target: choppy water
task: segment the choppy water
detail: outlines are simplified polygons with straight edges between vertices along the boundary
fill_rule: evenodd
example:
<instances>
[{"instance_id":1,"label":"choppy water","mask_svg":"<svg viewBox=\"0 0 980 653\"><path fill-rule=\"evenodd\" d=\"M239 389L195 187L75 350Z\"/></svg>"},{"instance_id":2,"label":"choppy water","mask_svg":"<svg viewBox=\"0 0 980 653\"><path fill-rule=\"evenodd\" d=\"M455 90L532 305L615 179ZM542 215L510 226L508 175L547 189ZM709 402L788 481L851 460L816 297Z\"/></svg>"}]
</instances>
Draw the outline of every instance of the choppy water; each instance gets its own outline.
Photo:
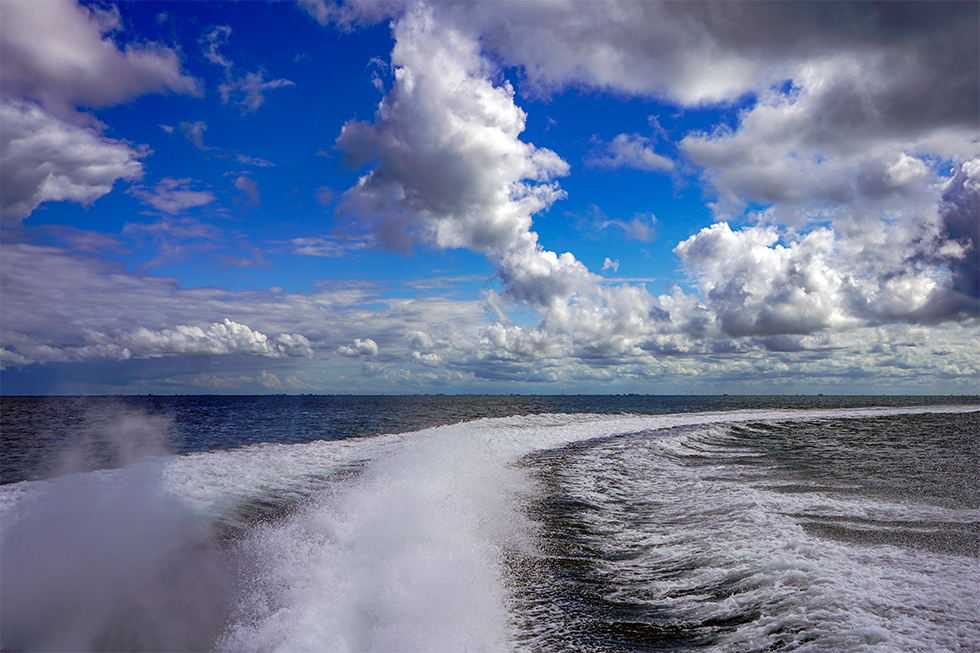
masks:
<instances>
[{"instance_id":1,"label":"choppy water","mask_svg":"<svg viewBox=\"0 0 980 653\"><path fill-rule=\"evenodd\" d=\"M730 397L156 397L115 399L3 398L3 482L0 495L0 646L5 650L483 651L976 651L980 636L980 417L976 398Z\"/></svg>"}]
</instances>

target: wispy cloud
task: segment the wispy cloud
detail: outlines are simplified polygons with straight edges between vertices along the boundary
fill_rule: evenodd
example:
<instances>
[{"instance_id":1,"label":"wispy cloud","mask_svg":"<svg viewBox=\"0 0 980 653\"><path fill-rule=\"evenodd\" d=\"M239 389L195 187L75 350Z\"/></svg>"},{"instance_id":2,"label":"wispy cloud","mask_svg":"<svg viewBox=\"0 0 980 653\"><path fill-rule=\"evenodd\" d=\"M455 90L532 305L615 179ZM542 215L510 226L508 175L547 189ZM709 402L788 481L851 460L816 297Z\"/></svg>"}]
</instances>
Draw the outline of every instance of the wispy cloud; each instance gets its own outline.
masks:
<instances>
[{"instance_id":1,"label":"wispy cloud","mask_svg":"<svg viewBox=\"0 0 980 653\"><path fill-rule=\"evenodd\" d=\"M233 72L234 68L232 61L220 52L220 48L226 44L232 31L228 25L215 27L201 38L204 57L212 63L225 68L225 81L217 86L223 103L227 103L233 99L241 108L243 114L256 111L265 101L265 92L269 90L296 85L292 81L282 78L268 81L264 79L265 71L261 70L250 72L240 76Z\"/></svg>"},{"instance_id":2,"label":"wispy cloud","mask_svg":"<svg viewBox=\"0 0 980 653\"><path fill-rule=\"evenodd\" d=\"M130 192L144 203L159 211L172 215L184 212L188 209L207 205L218 199L209 191L203 191L191 190L190 186L195 182L189 178L176 179L165 177L151 189L140 186L133 186Z\"/></svg>"}]
</instances>

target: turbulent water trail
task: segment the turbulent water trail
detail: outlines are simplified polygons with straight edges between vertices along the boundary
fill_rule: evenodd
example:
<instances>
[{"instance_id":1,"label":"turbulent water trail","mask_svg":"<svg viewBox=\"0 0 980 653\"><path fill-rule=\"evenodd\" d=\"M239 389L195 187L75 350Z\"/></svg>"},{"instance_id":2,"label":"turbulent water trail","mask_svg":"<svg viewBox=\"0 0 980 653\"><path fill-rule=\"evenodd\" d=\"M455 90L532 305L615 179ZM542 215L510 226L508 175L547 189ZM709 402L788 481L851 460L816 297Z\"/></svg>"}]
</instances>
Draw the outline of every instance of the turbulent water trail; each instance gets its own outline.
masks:
<instances>
[{"instance_id":1,"label":"turbulent water trail","mask_svg":"<svg viewBox=\"0 0 980 653\"><path fill-rule=\"evenodd\" d=\"M910 421L933 414L963 415L976 407L738 411L665 415L541 415L484 419L405 434L292 444L258 444L238 449L149 458L116 468L0 487L4 650L216 650L249 651L595 650L628 649L962 651L980 636L975 612L980 574L968 537L980 521L980 506L921 504L906 495L871 497L850 480L791 474L794 465L815 466L833 449L805 451L823 433L887 418ZM781 454L780 445L816 423L815 431ZM852 463L861 480L880 473ZM943 532L967 543L945 548ZM776 423L792 425L786 433L765 430ZM861 529L886 543L861 541Z\"/></svg>"}]
</instances>

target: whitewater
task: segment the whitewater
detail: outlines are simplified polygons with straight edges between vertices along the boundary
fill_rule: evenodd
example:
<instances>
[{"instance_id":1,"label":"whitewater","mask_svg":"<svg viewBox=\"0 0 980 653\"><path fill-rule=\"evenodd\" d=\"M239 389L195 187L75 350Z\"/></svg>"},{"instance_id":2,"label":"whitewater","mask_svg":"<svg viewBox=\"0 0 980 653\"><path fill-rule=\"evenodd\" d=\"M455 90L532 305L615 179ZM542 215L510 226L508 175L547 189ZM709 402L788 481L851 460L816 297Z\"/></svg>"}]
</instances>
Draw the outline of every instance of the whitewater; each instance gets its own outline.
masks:
<instances>
[{"instance_id":1,"label":"whitewater","mask_svg":"<svg viewBox=\"0 0 980 653\"><path fill-rule=\"evenodd\" d=\"M49 445L46 473L0 486L0 646L6 651L164 650L168 651L510 651L704 650L715 651L975 651L980 638L980 447L977 404L955 405L737 409L663 414L568 412L483 417L414 430L289 442L298 424L280 421L275 433L243 420L222 420L220 402L200 430L213 433L209 442L175 455L172 442L182 429L171 416L126 405L85 419L83 444Z\"/></svg>"}]
</instances>

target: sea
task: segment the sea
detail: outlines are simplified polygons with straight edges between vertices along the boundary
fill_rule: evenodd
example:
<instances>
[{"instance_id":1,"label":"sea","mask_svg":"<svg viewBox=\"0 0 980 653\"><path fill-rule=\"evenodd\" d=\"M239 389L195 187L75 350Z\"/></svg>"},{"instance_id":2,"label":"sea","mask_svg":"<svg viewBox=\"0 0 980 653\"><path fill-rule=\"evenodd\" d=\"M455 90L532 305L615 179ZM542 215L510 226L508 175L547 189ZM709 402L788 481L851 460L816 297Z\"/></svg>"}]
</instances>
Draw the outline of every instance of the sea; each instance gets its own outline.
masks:
<instances>
[{"instance_id":1,"label":"sea","mask_svg":"<svg viewBox=\"0 0 980 653\"><path fill-rule=\"evenodd\" d=\"M3 651L456 652L477 651L980 652L980 400L976 397L630 396L272 396L2 397L2 484L0 488L0 647Z\"/></svg>"}]
</instances>

